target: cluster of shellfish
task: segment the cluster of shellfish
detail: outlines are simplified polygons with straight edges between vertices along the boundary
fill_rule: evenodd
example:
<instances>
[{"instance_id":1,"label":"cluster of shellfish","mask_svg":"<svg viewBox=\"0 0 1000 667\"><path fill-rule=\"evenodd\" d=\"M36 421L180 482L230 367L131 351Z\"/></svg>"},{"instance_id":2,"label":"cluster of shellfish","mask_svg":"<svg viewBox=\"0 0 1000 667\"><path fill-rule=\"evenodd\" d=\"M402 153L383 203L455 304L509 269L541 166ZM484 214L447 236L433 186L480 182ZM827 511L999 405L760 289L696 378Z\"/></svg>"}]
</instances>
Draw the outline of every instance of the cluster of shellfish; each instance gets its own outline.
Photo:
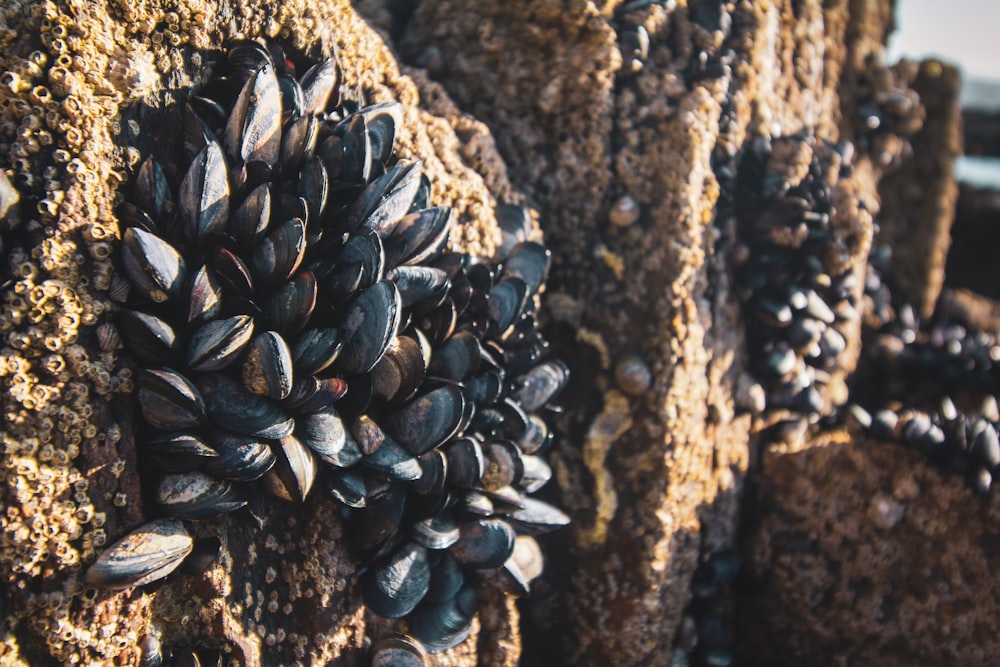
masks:
<instances>
[{"instance_id":1,"label":"cluster of shellfish","mask_svg":"<svg viewBox=\"0 0 1000 667\"><path fill-rule=\"evenodd\" d=\"M752 367L766 391L767 410L782 409L806 415L814 421L827 410L821 388L830 381L830 372L839 367L839 357L846 349L845 331L860 318L855 293L859 290L854 272L841 261L842 247L831 225L831 190L819 160L813 158L804 177L794 185L767 170L772 148L766 138L757 139L739 163L735 186L736 211L745 242L738 260L737 284L747 320L747 335ZM840 147L839 153L845 166L851 151ZM787 145L800 139L789 138L777 140Z\"/></svg>"},{"instance_id":2,"label":"cluster of shellfish","mask_svg":"<svg viewBox=\"0 0 1000 667\"><path fill-rule=\"evenodd\" d=\"M112 546L86 572L88 583L116 589L145 584L170 574L193 548L183 522L236 511L265 512L264 494L299 503L318 488L343 504L349 543L362 560L361 592L368 609L387 618L409 617L412 645L437 653L467 637L476 608L475 571L501 568L513 591L526 592L542 565L535 536L569 523L563 511L532 496L553 474L545 456L553 438L541 414L569 378L565 364L548 356L534 315L551 260L547 248L528 239L531 218L519 207L499 206L503 243L492 261L446 250L451 210L429 205L431 185L418 162L397 162L392 153L403 110L395 102L364 107L342 98L335 59L314 65L299 77L279 47L248 41L231 45L220 73L185 104L177 187L152 155L137 169L131 198L121 206L123 282L117 284L122 338L138 365L138 401L145 426L136 439L141 461L156 471L152 513L163 515Z\"/></svg>"}]
</instances>

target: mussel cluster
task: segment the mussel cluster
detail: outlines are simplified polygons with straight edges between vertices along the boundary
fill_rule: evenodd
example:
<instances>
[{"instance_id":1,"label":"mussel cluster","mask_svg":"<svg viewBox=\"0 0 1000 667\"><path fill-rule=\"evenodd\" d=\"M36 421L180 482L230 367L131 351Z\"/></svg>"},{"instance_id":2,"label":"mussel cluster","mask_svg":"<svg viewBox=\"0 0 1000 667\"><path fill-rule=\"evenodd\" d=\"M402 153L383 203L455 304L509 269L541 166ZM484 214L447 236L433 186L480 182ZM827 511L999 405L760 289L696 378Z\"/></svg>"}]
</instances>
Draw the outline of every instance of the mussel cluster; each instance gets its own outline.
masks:
<instances>
[{"instance_id":1,"label":"mussel cluster","mask_svg":"<svg viewBox=\"0 0 1000 667\"><path fill-rule=\"evenodd\" d=\"M244 509L257 516L267 512L262 496L300 503L317 487L343 505L350 545L362 560L361 591L369 610L389 618L409 617L411 633L433 653L454 646L467 636L476 607L475 570L501 568L514 591L525 591L542 566L535 535L567 524L567 515L532 495L552 477L545 455L553 439L540 413L569 379L566 365L548 357L534 314L550 262L550 251L527 239L531 221L524 209L499 206L503 242L494 261L447 250L450 209L429 205L431 185L418 162L396 161L392 149L403 111L395 102L364 107L341 97L339 68L332 58L296 75L294 62L275 45L246 41L231 45L216 77L189 100L183 111L183 138L175 148L178 186L152 155L140 164L129 200L120 207L123 275L112 296L122 304L117 322L136 364L143 427L136 440L140 459L155 477L151 513L164 515L113 546L86 572L89 583L121 588L147 583L170 573L193 548L182 522Z\"/></svg>"},{"instance_id":2,"label":"mussel cluster","mask_svg":"<svg viewBox=\"0 0 1000 667\"><path fill-rule=\"evenodd\" d=\"M813 421L828 409L820 388L829 382L830 372L838 367L838 356L846 350L845 328L860 317L855 298L856 276L842 261L842 247L830 225L831 191L819 160L814 158L806 175L794 185L767 170L772 148L767 140L759 138L746 152L739 165L736 184L736 210L746 251L738 270L737 283L747 320L747 335L752 367L766 391L767 409L785 409L808 416ZM847 164L849 148L828 147L839 152ZM788 142L800 140L791 138L778 140Z\"/></svg>"}]
</instances>

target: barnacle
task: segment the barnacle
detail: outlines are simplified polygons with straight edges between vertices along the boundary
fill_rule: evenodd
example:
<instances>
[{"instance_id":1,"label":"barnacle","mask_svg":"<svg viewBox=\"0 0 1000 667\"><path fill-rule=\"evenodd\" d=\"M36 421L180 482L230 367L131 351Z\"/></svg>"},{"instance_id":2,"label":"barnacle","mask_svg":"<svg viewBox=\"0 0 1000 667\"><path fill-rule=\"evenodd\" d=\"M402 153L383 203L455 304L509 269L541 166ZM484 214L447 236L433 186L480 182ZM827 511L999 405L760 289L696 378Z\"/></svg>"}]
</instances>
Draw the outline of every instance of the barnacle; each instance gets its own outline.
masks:
<instances>
[{"instance_id":1,"label":"barnacle","mask_svg":"<svg viewBox=\"0 0 1000 667\"><path fill-rule=\"evenodd\" d=\"M146 429L137 439L159 513L184 520L243 510L261 519L268 507L256 501L264 494L299 503L318 487L344 505L348 541L365 566L360 588L369 609L385 617L409 617L412 634L433 652L450 648L468 636L476 606L476 571L501 568L512 591L524 593L540 569L532 536L567 524L567 515L532 496L553 474L544 457L552 438L540 414L568 380L567 366L549 356L534 316L551 259L545 246L527 240L531 219L517 206L499 210L504 244L494 261L446 250L451 211L431 205L431 185L418 162L396 161L392 147L402 120L398 103L362 106L341 93L336 59L315 64L298 77L295 59L273 44L246 41L230 44L220 75L191 97L183 112L184 135L171 152L140 159L129 198L117 211L123 228L121 262L128 283L111 283L121 309L117 328L98 330L106 356L122 341L137 363L137 396ZM88 571L89 581L137 585L165 576L183 560L147 558L145 550L122 571L106 556ZM94 374L95 384L113 392L115 379ZM140 543L154 553L156 538L147 529Z\"/></svg>"}]
</instances>

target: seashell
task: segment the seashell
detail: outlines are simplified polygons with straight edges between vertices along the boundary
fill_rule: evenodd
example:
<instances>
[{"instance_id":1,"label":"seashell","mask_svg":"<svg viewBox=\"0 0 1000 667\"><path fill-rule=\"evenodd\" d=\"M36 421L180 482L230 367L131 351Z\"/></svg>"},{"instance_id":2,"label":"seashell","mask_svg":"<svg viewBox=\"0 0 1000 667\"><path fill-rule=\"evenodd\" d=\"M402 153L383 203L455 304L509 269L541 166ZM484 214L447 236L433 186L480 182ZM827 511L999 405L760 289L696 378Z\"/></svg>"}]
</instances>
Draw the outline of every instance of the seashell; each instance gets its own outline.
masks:
<instances>
[{"instance_id":1,"label":"seashell","mask_svg":"<svg viewBox=\"0 0 1000 667\"><path fill-rule=\"evenodd\" d=\"M196 274L192 285L189 303L188 323L200 323L212 319L217 316L221 309L223 292L221 281L216 277L214 271L203 265Z\"/></svg>"},{"instance_id":2,"label":"seashell","mask_svg":"<svg viewBox=\"0 0 1000 667\"><path fill-rule=\"evenodd\" d=\"M424 604L438 604L452 600L462 590L465 580L463 569L447 552L442 552L432 559L431 580L429 589L424 599Z\"/></svg>"},{"instance_id":3,"label":"seashell","mask_svg":"<svg viewBox=\"0 0 1000 667\"><path fill-rule=\"evenodd\" d=\"M468 437L462 437L451 441L443 447L447 462L447 478L449 483L459 488L471 488L478 485L486 470L486 461L482 446L478 441Z\"/></svg>"},{"instance_id":4,"label":"seashell","mask_svg":"<svg viewBox=\"0 0 1000 667\"><path fill-rule=\"evenodd\" d=\"M312 157L315 153L318 136L319 123L315 116L302 116L290 124L284 133L280 151L279 162L283 171L287 173L294 173L299 170L301 164Z\"/></svg>"},{"instance_id":5,"label":"seashell","mask_svg":"<svg viewBox=\"0 0 1000 667\"><path fill-rule=\"evenodd\" d=\"M150 155L142 164L137 172L134 193L139 208L148 213L152 219L159 220L164 214L171 195L170 187L163 170L159 163Z\"/></svg>"},{"instance_id":6,"label":"seashell","mask_svg":"<svg viewBox=\"0 0 1000 667\"><path fill-rule=\"evenodd\" d=\"M240 492L227 481L215 479L199 472L168 474L161 478L154 492L154 500L164 512L177 518L199 519L237 510L246 505L246 500L241 496Z\"/></svg>"},{"instance_id":7,"label":"seashell","mask_svg":"<svg viewBox=\"0 0 1000 667\"><path fill-rule=\"evenodd\" d=\"M482 350L478 338L469 331L459 331L452 336L441 346L435 350L429 369L433 376L458 382L462 381L478 371L482 356Z\"/></svg>"},{"instance_id":8,"label":"seashell","mask_svg":"<svg viewBox=\"0 0 1000 667\"><path fill-rule=\"evenodd\" d=\"M253 292L253 279L248 268L241 258L227 248L217 245L211 250L211 265L223 286L235 296L249 299Z\"/></svg>"},{"instance_id":9,"label":"seashell","mask_svg":"<svg viewBox=\"0 0 1000 667\"><path fill-rule=\"evenodd\" d=\"M242 365L242 383L250 392L276 400L282 400L288 396L293 386L293 368L290 350L281 335L274 331L267 331L256 334L252 339Z\"/></svg>"},{"instance_id":10,"label":"seashell","mask_svg":"<svg viewBox=\"0 0 1000 667\"><path fill-rule=\"evenodd\" d=\"M142 636L138 644L141 654L141 658L140 663L141 667L162 667L163 663L163 653L161 644L159 640L155 635L146 633Z\"/></svg>"},{"instance_id":11,"label":"seashell","mask_svg":"<svg viewBox=\"0 0 1000 667\"><path fill-rule=\"evenodd\" d=\"M486 469L481 480L482 487L489 492L518 483L522 478L524 471L524 465L521 459L521 453L513 443L506 441L491 442L483 449L486 457Z\"/></svg>"},{"instance_id":12,"label":"seashell","mask_svg":"<svg viewBox=\"0 0 1000 667\"><path fill-rule=\"evenodd\" d=\"M539 490L552 479L552 469L544 458L532 455L522 454L520 458L522 469L522 473L520 479L517 483L518 488L525 494L533 494Z\"/></svg>"},{"instance_id":13,"label":"seashell","mask_svg":"<svg viewBox=\"0 0 1000 667\"><path fill-rule=\"evenodd\" d=\"M263 284L279 284L289 279L296 271L303 259L306 248L305 225L302 219L292 218L271 231L255 249L251 263L254 279Z\"/></svg>"},{"instance_id":14,"label":"seashell","mask_svg":"<svg viewBox=\"0 0 1000 667\"><path fill-rule=\"evenodd\" d=\"M186 472L191 471L219 456L217 452L197 435L189 432L174 432L157 435L141 446L143 451L151 455L157 462L159 468L171 472Z\"/></svg>"},{"instance_id":15,"label":"seashell","mask_svg":"<svg viewBox=\"0 0 1000 667\"><path fill-rule=\"evenodd\" d=\"M471 490L462 495L457 505L462 513L470 515L488 517L494 514L496 509L492 500L486 495L477 491Z\"/></svg>"},{"instance_id":16,"label":"seashell","mask_svg":"<svg viewBox=\"0 0 1000 667\"><path fill-rule=\"evenodd\" d=\"M295 425L294 420L286 415L276 403L246 391L240 383L222 374L212 373L200 375L197 379L197 387L203 397L207 412L218 426L234 432L266 439L279 439L290 435Z\"/></svg>"},{"instance_id":17,"label":"seashell","mask_svg":"<svg viewBox=\"0 0 1000 667\"><path fill-rule=\"evenodd\" d=\"M166 518L149 522L111 545L86 571L83 579L87 584L113 590L120 590L144 585L165 577L177 568L193 548L193 541L180 520Z\"/></svg>"},{"instance_id":18,"label":"seashell","mask_svg":"<svg viewBox=\"0 0 1000 667\"><path fill-rule=\"evenodd\" d=\"M447 478L447 471L448 463L444 452L439 449L434 449L417 458L421 469L421 476L413 484L411 488L418 494L425 495L440 494L444 489Z\"/></svg>"},{"instance_id":19,"label":"seashell","mask_svg":"<svg viewBox=\"0 0 1000 667\"><path fill-rule=\"evenodd\" d=\"M359 290L367 289L383 278L384 266L384 252L379 234L369 230L353 235L348 241L338 256L336 268L329 275L325 283L333 298L343 298Z\"/></svg>"},{"instance_id":20,"label":"seashell","mask_svg":"<svg viewBox=\"0 0 1000 667\"><path fill-rule=\"evenodd\" d=\"M507 276L490 289L487 303L490 326L495 335L503 334L515 321L522 313L528 298L528 286L521 278Z\"/></svg>"},{"instance_id":21,"label":"seashell","mask_svg":"<svg viewBox=\"0 0 1000 667\"><path fill-rule=\"evenodd\" d=\"M120 315L119 324L123 335L124 343L130 352L144 362L152 364L175 363L179 360L176 335L173 329L167 322L150 314L129 310L123 310Z\"/></svg>"},{"instance_id":22,"label":"seashell","mask_svg":"<svg viewBox=\"0 0 1000 667\"><path fill-rule=\"evenodd\" d=\"M442 512L430 517L416 522L410 526L410 535L412 540L419 545L432 550L439 550L446 549L458 541L460 533L458 526L450 514L446 512Z\"/></svg>"},{"instance_id":23,"label":"seashell","mask_svg":"<svg viewBox=\"0 0 1000 667\"><path fill-rule=\"evenodd\" d=\"M347 507L359 509L367 506L367 490L364 478L360 473L354 470L342 470L326 476L326 487L330 496Z\"/></svg>"},{"instance_id":24,"label":"seashell","mask_svg":"<svg viewBox=\"0 0 1000 667\"><path fill-rule=\"evenodd\" d=\"M269 324L286 336L292 336L298 333L308 322L316 306L318 290L316 279L312 272L305 270L297 273L290 281L285 283L271 295L264 305L264 315Z\"/></svg>"},{"instance_id":25,"label":"seashell","mask_svg":"<svg viewBox=\"0 0 1000 667\"><path fill-rule=\"evenodd\" d=\"M391 159L397 130L403 123L403 109L401 104L397 102L391 102L372 105L360 109L357 113L364 117L370 138L373 159L383 164L387 163Z\"/></svg>"},{"instance_id":26,"label":"seashell","mask_svg":"<svg viewBox=\"0 0 1000 667\"><path fill-rule=\"evenodd\" d=\"M139 372L138 381L138 399L143 415L147 422L159 429L167 431L174 431L197 427L206 420L206 405L202 396L193 384L182 375L168 368L144 369Z\"/></svg>"},{"instance_id":27,"label":"seashell","mask_svg":"<svg viewBox=\"0 0 1000 667\"><path fill-rule=\"evenodd\" d=\"M270 184L264 183L253 189L234 210L227 224L227 231L241 249L250 249L262 239L266 233L271 214L271 199Z\"/></svg>"},{"instance_id":28,"label":"seashell","mask_svg":"<svg viewBox=\"0 0 1000 667\"><path fill-rule=\"evenodd\" d=\"M255 71L266 65L273 67L274 63L268 49L258 42L250 40L237 40L229 45L227 52L227 59L230 65L237 68Z\"/></svg>"},{"instance_id":29,"label":"seashell","mask_svg":"<svg viewBox=\"0 0 1000 667\"><path fill-rule=\"evenodd\" d=\"M410 397L419 387L424 378L428 361L431 353L430 345L419 331L415 329L414 336L397 336L394 342L373 369L371 375L372 387L375 394L387 400L404 400Z\"/></svg>"},{"instance_id":30,"label":"seashell","mask_svg":"<svg viewBox=\"0 0 1000 667\"><path fill-rule=\"evenodd\" d=\"M500 204L495 209L496 219L501 232L501 244L497 247L496 260L503 262L519 244L526 242L531 231L531 219L526 209L520 206L508 204Z\"/></svg>"},{"instance_id":31,"label":"seashell","mask_svg":"<svg viewBox=\"0 0 1000 667\"><path fill-rule=\"evenodd\" d=\"M272 62L264 62L256 69L242 89L231 111L225 129L224 142L228 155L237 163L259 162L272 167L278 163L281 132L281 92Z\"/></svg>"},{"instance_id":32,"label":"seashell","mask_svg":"<svg viewBox=\"0 0 1000 667\"><path fill-rule=\"evenodd\" d=\"M192 335L187 354L188 366L197 371L214 371L222 369L234 362L242 350L250 341L253 335L253 319L245 314L221 320L213 320L203 325Z\"/></svg>"},{"instance_id":33,"label":"seashell","mask_svg":"<svg viewBox=\"0 0 1000 667\"><path fill-rule=\"evenodd\" d=\"M419 188L422 164L420 160L407 164L399 163L370 184L360 195L348 215L351 222L349 229L353 231L363 226L384 236L388 235L400 219L408 213Z\"/></svg>"},{"instance_id":34,"label":"seashell","mask_svg":"<svg viewBox=\"0 0 1000 667\"><path fill-rule=\"evenodd\" d=\"M532 536L518 535L515 540L514 550L503 566L503 571L507 574L510 591L515 594L524 596L530 594L530 583L542 573L544 561L540 546Z\"/></svg>"},{"instance_id":35,"label":"seashell","mask_svg":"<svg viewBox=\"0 0 1000 667\"><path fill-rule=\"evenodd\" d=\"M298 503L304 502L314 483L317 471L316 458L310 449L294 436L289 435L282 438L273 449L275 456L275 465L264 477L265 488L274 496Z\"/></svg>"},{"instance_id":36,"label":"seashell","mask_svg":"<svg viewBox=\"0 0 1000 667\"><path fill-rule=\"evenodd\" d=\"M258 438L217 429L211 432L209 440L217 456L204 464L204 471L219 478L237 481L252 481L261 477L274 465L275 457L267 443Z\"/></svg>"},{"instance_id":37,"label":"seashell","mask_svg":"<svg viewBox=\"0 0 1000 667\"><path fill-rule=\"evenodd\" d=\"M182 120L182 146L185 159L193 160L212 143L217 143L212 129L195 109L195 105L189 102L185 105ZM192 99L196 105L198 100Z\"/></svg>"},{"instance_id":38,"label":"seashell","mask_svg":"<svg viewBox=\"0 0 1000 667\"><path fill-rule=\"evenodd\" d=\"M464 382L466 398L476 404L492 404L499 400L505 390L504 375L500 370L491 369L470 378Z\"/></svg>"},{"instance_id":39,"label":"seashell","mask_svg":"<svg viewBox=\"0 0 1000 667\"><path fill-rule=\"evenodd\" d=\"M558 360L552 360L535 366L524 375L515 380L515 388L511 394L511 398L517 402L525 412L534 412L548 403L565 385L569 377L569 371L565 364Z\"/></svg>"},{"instance_id":40,"label":"seashell","mask_svg":"<svg viewBox=\"0 0 1000 667\"><path fill-rule=\"evenodd\" d=\"M352 373L369 373L386 351L397 330L401 314L401 307L399 294L392 282L380 281L354 299L342 324L345 335L344 343L338 363L346 371Z\"/></svg>"},{"instance_id":41,"label":"seashell","mask_svg":"<svg viewBox=\"0 0 1000 667\"><path fill-rule=\"evenodd\" d=\"M473 617L475 613L477 601L475 586L466 583L454 597L442 603L421 605L416 608L410 619L411 634L421 642L432 655L454 647L466 640L470 634Z\"/></svg>"},{"instance_id":42,"label":"seashell","mask_svg":"<svg viewBox=\"0 0 1000 667\"><path fill-rule=\"evenodd\" d=\"M330 366L337 358L343 346L343 333L340 329L324 328L311 328L306 330L297 338L292 351L292 356L295 368L303 375L310 375L321 372Z\"/></svg>"},{"instance_id":43,"label":"seashell","mask_svg":"<svg viewBox=\"0 0 1000 667\"><path fill-rule=\"evenodd\" d=\"M378 638L372 645L372 667L427 667L429 664L427 652L419 641L410 636L398 633L389 633Z\"/></svg>"},{"instance_id":44,"label":"seashell","mask_svg":"<svg viewBox=\"0 0 1000 667\"><path fill-rule=\"evenodd\" d=\"M446 385L418 397L399 409L389 414L383 421L384 430L414 456L419 456L445 442L458 431L467 404L460 389L454 386Z\"/></svg>"},{"instance_id":45,"label":"seashell","mask_svg":"<svg viewBox=\"0 0 1000 667\"><path fill-rule=\"evenodd\" d=\"M388 618L400 618L410 613L423 598L429 588L430 580L430 568L424 547L408 543L383 563L372 568L363 575L361 581L362 596L367 607L381 616Z\"/></svg>"},{"instance_id":46,"label":"seashell","mask_svg":"<svg viewBox=\"0 0 1000 667\"><path fill-rule=\"evenodd\" d=\"M222 233L225 229L229 214L229 179L225 159L222 150L216 141L212 140L195 157L181 183L178 196L179 212L183 230L187 240L199 245L212 235Z\"/></svg>"},{"instance_id":47,"label":"seashell","mask_svg":"<svg viewBox=\"0 0 1000 667\"><path fill-rule=\"evenodd\" d=\"M366 511L355 515L350 524L349 539L355 549L361 552L366 552L376 549L379 545L387 542L395 535L399 528L406 504L406 493L400 485L390 485L382 491L376 494L369 491Z\"/></svg>"},{"instance_id":48,"label":"seashell","mask_svg":"<svg viewBox=\"0 0 1000 667\"><path fill-rule=\"evenodd\" d=\"M392 270L386 277L394 282L400 293L401 300L403 307L409 307L427 300L436 305L445 296L449 286L448 278L444 271L435 268L422 266L402 266Z\"/></svg>"},{"instance_id":49,"label":"seashell","mask_svg":"<svg viewBox=\"0 0 1000 667\"><path fill-rule=\"evenodd\" d=\"M536 535L546 533L570 524L570 517L557 508L543 501L528 497L522 497L521 501L523 508L511 512L507 517L511 524L517 527L518 531L523 534Z\"/></svg>"},{"instance_id":50,"label":"seashell","mask_svg":"<svg viewBox=\"0 0 1000 667\"><path fill-rule=\"evenodd\" d=\"M122 244L123 264L126 274L135 286L154 302L160 303L180 296L186 272L184 260L173 246L154 234L131 226L124 231Z\"/></svg>"},{"instance_id":51,"label":"seashell","mask_svg":"<svg viewBox=\"0 0 1000 667\"><path fill-rule=\"evenodd\" d=\"M413 481L419 479L422 473L421 468L417 460L392 439L386 437L372 453L363 457L359 464L389 479L400 481Z\"/></svg>"},{"instance_id":52,"label":"seashell","mask_svg":"<svg viewBox=\"0 0 1000 667\"><path fill-rule=\"evenodd\" d=\"M498 518L481 518L461 524L460 537L450 548L451 555L458 563L475 568L498 568L509 558L513 551L515 536L514 529L505 520Z\"/></svg>"},{"instance_id":53,"label":"seashell","mask_svg":"<svg viewBox=\"0 0 1000 667\"><path fill-rule=\"evenodd\" d=\"M337 456L346 445L347 437L346 430L340 417L332 406L328 406L297 419L296 435L300 441L311 449L323 459L329 458L335 461Z\"/></svg>"},{"instance_id":54,"label":"seashell","mask_svg":"<svg viewBox=\"0 0 1000 667\"><path fill-rule=\"evenodd\" d=\"M299 175L298 184L298 194L306 201L308 214L307 220L315 221L310 227L317 227L326 205L329 186L328 174L320 158L314 156L306 161Z\"/></svg>"},{"instance_id":55,"label":"seashell","mask_svg":"<svg viewBox=\"0 0 1000 667\"><path fill-rule=\"evenodd\" d=\"M413 265L422 263L446 244L449 236L451 209L446 207L433 207L423 209L403 216L386 234L384 240L386 266L391 269L399 265Z\"/></svg>"},{"instance_id":56,"label":"seashell","mask_svg":"<svg viewBox=\"0 0 1000 667\"><path fill-rule=\"evenodd\" d=\"M301 81L303 96L303 113L309 115L323 114L331 101L331 97L339 81L340 73L335 58L328 59L309 68L303 75ZM338 100L334 98L333 103L336 104Z\"/></svg>"},{"instance_id":57,"label":"seashell","mask_svg":"<svg viewBox=\"0 0 1000 667\"><path fill-rule=\"evenodd\" d=\"M502 277L514 276L523 280L527 287L529 295L534 295L547 278L551 260L551 251L542 244L534 242L524 242L515 248L504 263Z\"/></svg>"},{"instance_id":58,"label":"seashell","mask_svg":"<svg viewBox=\"0 0 1000 667\"><path fill-rule=\"evenodd\" d=\"M372 168L372 157L370 139L363 116L355 115L345 121L346 125L338 127L338 134L328 138L321 143L317 152L327 169L332 188L354 190L368 183Z\"/></svg>"}]
</instances>

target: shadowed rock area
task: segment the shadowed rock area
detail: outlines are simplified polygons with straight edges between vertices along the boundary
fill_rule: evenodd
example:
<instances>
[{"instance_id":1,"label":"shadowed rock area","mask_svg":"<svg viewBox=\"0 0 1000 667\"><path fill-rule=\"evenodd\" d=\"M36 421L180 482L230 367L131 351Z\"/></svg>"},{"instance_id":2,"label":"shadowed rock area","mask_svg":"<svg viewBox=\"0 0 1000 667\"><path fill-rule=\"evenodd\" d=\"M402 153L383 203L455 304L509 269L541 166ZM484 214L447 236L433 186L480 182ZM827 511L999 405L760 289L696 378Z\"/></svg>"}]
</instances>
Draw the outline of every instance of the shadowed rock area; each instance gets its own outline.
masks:
<instances>
[{"instance_id":1,"label":"shadowed rock area","mask_svg":"<svg viewBox=\"0 0 1000 667\"><path fill-rule=\"evenodd\" d=\"M489 580L480 587L480 611L468 641L431 659L431 665L664 665L705 656L688 638L695 573L715 553L742 549L744 563L726 644L742 664L875 664L887 654L902 664L982 664L994 650L992 499L975 497L959 478L943 476L897 445L877 445L824 425L845 402L861 349L861 318L836 324L845 349L822 373L815 419L768 403L750 365L739 266L746 261L747 229L736 206L754 146L769 146L769 163L755 181L782 191L814 178L831 202L825 261L853 281L843 295L859 304L877 220L886 220L878 239L893 246L908 297L929 314L940 291L955 192L949 164L958 150L955 72L945 67L885 66L881 60L891 23L892 2L492 2L250 2L238 3L40 2L5 6L0 37L2 164L22 199L3 222L2 479L2 664L140 663L139 639L151 631L167 646L212 649L234 664L368 664L370 641L398 625L366 612L355 584L356 565L341 544L345 529L335 503L319 496L273 510L260 531L238 516L197 523L193 536L220 536L220 557L205 570L119 593L99 592L83 584L82 573L102 549L145 521L135 453L132 365L115 342L109 295L120 233L114 211L144 143L188 90L207 80L225 42L266 36L312 58L338 54L346 86L369 102L400 100L405 110L397 154L423 160L436 204L453 207L452 246L489 257L500 240L493 207L507 201L532 207L554 261L541 316L555 351L572 366L572 381L561 395L553 462L557 478L542 494L572 514L573 526L542 539L547 571L517 604Z\"/></svg>"}]
</instances>

